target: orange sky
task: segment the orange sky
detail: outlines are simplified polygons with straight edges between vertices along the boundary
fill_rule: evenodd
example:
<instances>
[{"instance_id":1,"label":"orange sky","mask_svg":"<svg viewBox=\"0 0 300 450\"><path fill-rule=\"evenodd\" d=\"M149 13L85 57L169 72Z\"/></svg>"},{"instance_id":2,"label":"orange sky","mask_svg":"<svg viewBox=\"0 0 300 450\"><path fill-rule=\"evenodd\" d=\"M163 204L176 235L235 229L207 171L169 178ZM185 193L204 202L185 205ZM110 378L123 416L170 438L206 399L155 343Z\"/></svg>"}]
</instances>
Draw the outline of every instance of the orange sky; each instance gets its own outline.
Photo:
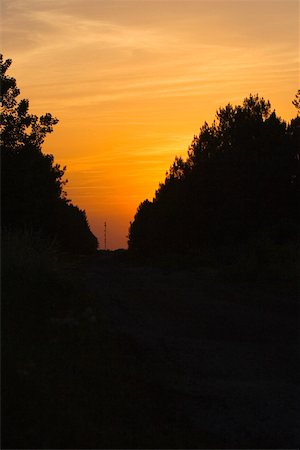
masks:
<instances>
[{"instance_id":1,"label":"orange sky","mask_svg":"<svg viewBox=\"0 0 300 450\"><path fill-rule=\"evenodd\" d=\"M176 155L186 156L188 146L204 121L212 122L217 108L229 102L238 103L250 93L258 93L268 99L279 115L288 121L296 114L291 103L299 86L299 2L292 0L230 0L211 1L193 0L117 0L2 0L2 46L4 57L14 59L10 74L16 78L23 97L30 99L30 111L35 114L50 112L60 120L53 134L47 138L43 151L54 154L56 161L67 166L67 192L73 203L86 210L91 228L103 246L103 223L107 221L107 246L112 249L126 247L129 222L133 219L137 206L146 198L152 199L155 191Z\"/></svg>"}]
</instances>

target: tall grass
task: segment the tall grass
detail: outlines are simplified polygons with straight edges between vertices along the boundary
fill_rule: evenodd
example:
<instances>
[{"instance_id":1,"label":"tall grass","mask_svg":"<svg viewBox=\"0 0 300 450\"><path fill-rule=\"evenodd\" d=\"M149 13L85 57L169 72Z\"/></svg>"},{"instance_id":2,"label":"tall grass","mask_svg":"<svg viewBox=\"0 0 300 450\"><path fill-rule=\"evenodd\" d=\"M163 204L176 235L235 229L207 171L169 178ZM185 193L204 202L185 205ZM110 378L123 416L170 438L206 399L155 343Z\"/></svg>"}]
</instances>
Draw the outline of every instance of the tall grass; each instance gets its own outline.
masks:
<instances>
[{"instance_id":1,"label":"tall grass","mask_svg":"<svg viewBox=\"0 0 300 450\"><path fill-rule=\"evenodd\" d=\"M17 309L21 309L24 313L30 310L35 316L49 314L55 314L70 307L76 303L76 294L80 288L80 277L76 271L76 261L72 260L65 255L59 252L55 241L47 239L40 233L35 233L29 230L21 231L5 230L2 234L2 278L3 302L5 309L17 314Z\"/></svg>"},{"instance_id":2,"label":"tall grass","mask_svg":"<svg viewBox=\"0 0 300 450\"><path fill-rule=\"evenodd\" d=\"M23 280L29 283L34 279L40 281L39 276L47 276L51 278L57 277L59 273L58 260L57 252L54 240L50 241L42 237L42 235L28 230L18 231L5 230L2 234L2 265L4 280L12 280L17 283Z\"/></svg>"},{"instance_id":3,"label":"tall grass","mask_svg":"<svg viewBox=\"0 0 300 450\"><path fill-rule=\"evenodd\" d=\"M163 269L195 271L209 281L227 280L235 283L246 282L253 283L257 282L271 289L286 289L296 291L300 269L299 250L299 242L296 238L279 242L266 232L262 232L243 242L234 241L221 245L214 246L209 244L197 249L192 249L188 252L177 252L172 253L162 252L151 256L129 253L133 261L153 265Z\"/></svg>"},{"instance_id":4,"label":"tall grass","mask_svg":"<svg viewBox=\"0 0 300 450\"><path fill-rule=\"evenodd\" d=\"M241 245L223 247L219 253L219 263L222 264L222 272L225 277L231 277L237 279L270 283L275 286L279 285L283 286L287 284L295 284L299 273L299 251L297 241L276 242L267 234L261 234L254 237Z\"/></svg>"},{"instance_id":5,"label":"tall grass","mask_svg":"<svg viewBox=\"0 0 300 450\"><path fill-rule=\"evenodd\" d=\"M91 298L83 277L80 274L78 261L72 260L70 256L60 253L54 241L50 241L41 235L30 231L17 231L5 230L2 235L2 358L4 369L2 375L3 396L2 400L3 410L4 448L43 448L44 434L48 433L52 440L59 439L60 431L55 418L59 416L61 423L68 409L63 403L65 392L73 382L73 373L69 368L76 364L82 371L84 366L81 356L81 344L92 339L92 328L84 313L88 308ZM70 420L75 420L78 408L78 404L70 398L74 412ZM50 426L51 432L46 431Z\"/></svg>"}]
</instances>

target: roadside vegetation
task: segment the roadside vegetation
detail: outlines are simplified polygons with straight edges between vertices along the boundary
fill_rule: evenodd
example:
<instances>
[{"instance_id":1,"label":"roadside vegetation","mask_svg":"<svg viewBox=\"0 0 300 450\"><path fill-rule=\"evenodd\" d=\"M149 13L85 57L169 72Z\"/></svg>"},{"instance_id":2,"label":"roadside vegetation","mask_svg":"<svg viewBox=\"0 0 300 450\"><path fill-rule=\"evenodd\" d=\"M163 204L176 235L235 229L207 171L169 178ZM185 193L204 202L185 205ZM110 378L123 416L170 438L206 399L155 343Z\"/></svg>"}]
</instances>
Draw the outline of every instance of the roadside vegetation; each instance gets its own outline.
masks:
<instances>
[{"instance_id":1,"label":"roadside vegetation","mask_svg":"<svg viewBox=\"0 0 300 450\"><path fill-rule=\"evenodd\" d=\"M51 133L58 120L49 113L39 117L29 112L29 101L25 99L18 100L20 93L15 79L7 74L12 62L0 56L1 96L1 216L2 318L2 425L3 435L2 444L4 448L23 448L47 445L52 439L45 437L46 444L41 441L37 442L45 432L46 423L43 417L49 413L49 424L56 408L46 403L45 391L52 395L54 403L59 402L59 382L66 388L70 379L64 371L64 362L76 360L76 352L83 338L91 333L89 326L93 300L80 269L82 256L97 254L98 241L90 229L85 212L72 204L64 190L67 181L64 177L66 168L54 162L53 155L43 153L42 148L46 136ZM58 433L51 427L50 434Z\"/></svg>"},{"instance_id":2,"label":"roadside vegetation","mask_svg":"<svg viewBox=\"0 0 300 450\"><path fill-rule=\"evenodd\" d=\"M299 231L298 209L299 191L299 141L300 119L298 115L288 124L271 109L270 102L256 95L250 95L241 105L233 106L229 104L216 112L216 120L210 126L206 123L201 127L199 136L195 136L188 151L187 159L176 157L167 174L164 183L160 184L152 201L144 200L140 205L129 230L129 250L132 254L157 260L174 259L189 265L215 266L221 273L234 274L238 277L265 278L269 284L272 278L276 284L278 279L295 281ZM293 103L299 112L299 91Z\"/></svg>"},{"instance_id":3,"label":"roadside vegetation","mask_svg":"<svg viewBox=\"0 0 300 450\"><path fill-rule=\"evenodd\" d=\"M54 162L53 154L43 154L42 147L46 136L51 133L58 120L48 113L39 117L29 112L29 102L26 98L19 100L20 91L17 86L16 80L7 73L11 65L11 60L4 60L0 54L1 98L1 177L2 181L1 198L1 225L3 229L17 232L27 230L40 236L44 235L46 239L55 240L58 246L64 251L75 254L88 254L96 251L98 244L97 240L90 230L85 211L72 204L64 189L67 181L64 177L66 168Z\"/></svg>"}]
</instances>

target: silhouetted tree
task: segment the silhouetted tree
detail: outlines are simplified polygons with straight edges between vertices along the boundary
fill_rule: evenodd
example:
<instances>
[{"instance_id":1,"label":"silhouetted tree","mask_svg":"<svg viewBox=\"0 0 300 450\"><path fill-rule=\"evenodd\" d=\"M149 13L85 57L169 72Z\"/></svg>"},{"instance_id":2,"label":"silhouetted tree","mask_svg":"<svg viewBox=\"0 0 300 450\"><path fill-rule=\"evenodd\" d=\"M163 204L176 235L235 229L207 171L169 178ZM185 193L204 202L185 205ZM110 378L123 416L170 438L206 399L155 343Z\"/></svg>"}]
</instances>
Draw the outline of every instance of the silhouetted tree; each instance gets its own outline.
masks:
<instances>
[{"instance_id":1,"label":"silhouetted tree","mask_svg":"<svg viewBox=\"0 0 300 450\"><path fill-rule=\"evenodd\" d=\"M67 198L63 188L66 183L63 179L66 168L54 163L53 155L42 153L42 145L47 134L53 132L53 126L59 121L48 113L40 117L29 113L29 101L24 99L17 101L20 93L14 78L9 76L7 72L11 64L11 60L4 61L0 54L1 80L1 102L2 106L0 127L1 131L1 161L2 183L1 195L2 199L2 226L7 228L14 229L26 228L41 231L53 237L66 249L74 252L89 252L95 250L98 244L96 238L90 231L85 212L72 205Z\"/></svg>"},{"instance_id":2,"label":"silhouetted tree","mask_svg":"<svg viewBox=\"0 0 300 450\"><path fill-rule=\"evenodd\" d=\"M5 151L17 152L27 145L37 148L41 147L47 133L52 133L54 125L59 121L48 113L39 118L35 115L29 114L29 101L24 99L17 101L20 91L17 87L15 79L6 73L12 62L10 59L3 61L3 55L0 55L1 75L1 101L2 105L1 118L1 146Z\"/></svg>"},{"instance_id":3,"label":"silhouetted tree","mask_svg":"<svg viewBox=\"0 0 300 450\"><path fill-rule=\"evenodd\" d=\"M160 185L152 202L147 202L147 208L140 206L129 231L129 248L144 251L149 248L153 251L187 251L201 248L206 245L218 246L224 244L244 241L258 233L263 232L273 233L274 238L282 240L291 238L296 228L297 197L299 148L297 147L296 122L292 121L289 126L271 110L270 102L251 94L241 105L233 107L230 103L217 111L216 119L210 127L206 122L200 130L199 136L195 136L189 149L187 160L176 158L167 175L164 183Z\"/></svg>"},{"instance_id":4,"label":"silhouetted tree","mask_svg":"<svg viewBox=\"0 0 300 450\"><path fill-rule=\"evenodd\" d=\"M297 113L299 116L300 112L300 90L298 90L295 96L295 98L292 103L293 103L293 104L296 108L297 109Z\"/></svg>"}]
</instances>

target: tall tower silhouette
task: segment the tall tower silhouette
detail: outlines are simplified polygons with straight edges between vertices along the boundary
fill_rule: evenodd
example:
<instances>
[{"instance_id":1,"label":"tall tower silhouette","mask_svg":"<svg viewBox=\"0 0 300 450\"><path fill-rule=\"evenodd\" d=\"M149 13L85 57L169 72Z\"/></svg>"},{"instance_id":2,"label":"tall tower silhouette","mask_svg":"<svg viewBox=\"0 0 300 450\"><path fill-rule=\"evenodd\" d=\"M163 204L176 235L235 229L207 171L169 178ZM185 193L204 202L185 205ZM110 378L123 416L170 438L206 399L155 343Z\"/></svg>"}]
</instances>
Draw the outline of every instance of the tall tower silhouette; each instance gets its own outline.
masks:
<instances>
[{"instance_id":1,"label":"tall tower silhouette","mask_svg":"<svg viewBox=\"0 0 300 450\"><path fill-rule=\"evenodd\" d=\"M104 223L104 248L106 251L107 243L107 225L105 221Z\"/></svg>"}]
</instances>

